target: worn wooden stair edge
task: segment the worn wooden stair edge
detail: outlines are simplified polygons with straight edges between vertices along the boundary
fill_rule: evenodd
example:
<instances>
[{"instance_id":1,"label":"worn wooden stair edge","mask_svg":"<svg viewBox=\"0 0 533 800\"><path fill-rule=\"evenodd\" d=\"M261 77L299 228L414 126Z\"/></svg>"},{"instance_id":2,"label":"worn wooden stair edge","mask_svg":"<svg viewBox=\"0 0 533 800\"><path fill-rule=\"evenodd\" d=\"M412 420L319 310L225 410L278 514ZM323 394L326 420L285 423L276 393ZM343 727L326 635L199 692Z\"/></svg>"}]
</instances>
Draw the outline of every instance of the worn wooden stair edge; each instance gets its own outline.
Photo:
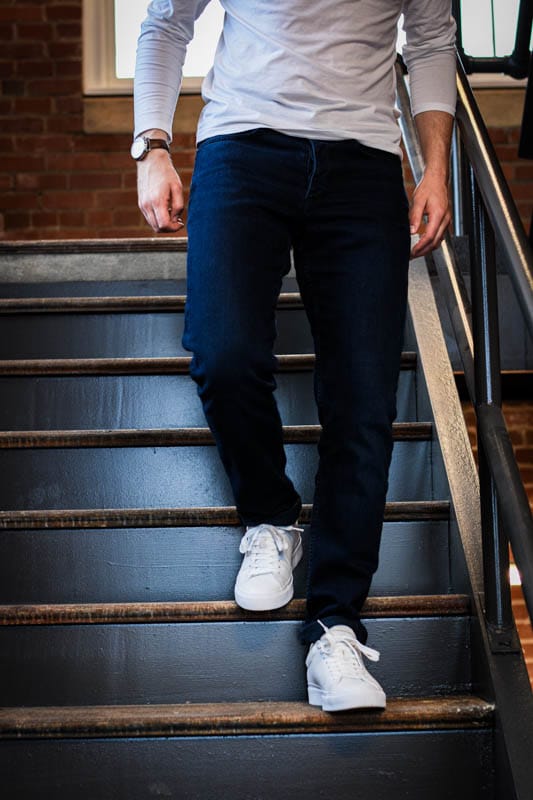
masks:
<instances>
[{"instance_id":1,"label":"worn wooden stair edge","mask_svg":"<svg viewBox=\"0 0 533 800\"><path fill-rule=\"evenodd\" d=\"M143 252L149 253L158 252L186 252L188 245L188 236L160 236L153 237L114 238L96 239L6 240L0 242L0 255L9 255L60 254L124 253Z\"/></svg>"},{"instance_id":2,"label":"worn wooden stair edge","mask_svg":"<svg viewBox=\"0 0 533 800\"><path fill-rule=\"evenodd\" d=\"M433 698L389 699L386 711L364 710L329 713L303 703L282 702L107 706L0 708L0 739L57 738L203 736L233 735L238 736L325 733L335 734L366 731L475 729L491 727L493 723L494 705L478 697L468 695Z\"/></svg>"},{"instance_id":3,"label":"worn wooden stair edge","mask_svg":"<svg viewBox=\"0 0 533 800\"><path fill-rule=\"evenodd\" d=\"M150 295L128 296L100 295L102 296L75 296L33 297L0 298L0 315L10 314L75 313L146 312L181 312L185 310L186 295ZM299 292L282 292L278 297L278 308L303 309L303 303Z\"/></svg>"},{"instance_id":4,"label":"worn wooden stair edge","mask_svg":"<svg viewBox=\"0 0 533 800\"><path fill-rule=\"evenodd\" d=\"M8 626L80 624L119 624L171 622L176 623L268 621L294 620L303 619L305 614L305 599L296 599L279 609L266 613L245 611L231 601L171 602L85 603L49 604L20 604L0 605L0 626ZM362 612L364 618L420 617L437 616L461 616L469 613L471 606L468 595L420 595L368 597Z\"/></svg>"},{"instance_id":5,"label":"worn wooden stair edge","mask_svg":"<svg viewBox=\"0 0 533 800\"><path fill-rule=\"evenodd\" d=\"M36 510L12 510L0 511L0 530L39 529L46 530L60 529L186 527L211 526L241 526L241 521L234 506L213 507L102 509L58 509ZM401 521L426 521L449 520L450 504L448 500L424 500L422 501L395 501L386 503L384 513L384 522ZM311 521L312 504L304 504L298 521L303 524L307 524Z\"/></svg>"},{"instance_id":6,"label":"worn wooden stair edge","mask_svg":"<svg viewBox=\"0 0 533 800\"><path fill-rule=\"evenodd\" d=\"M122 447L187 446L214 445L214 438L209 428L203 427L183 428L145 429L88 429L0 431L0 449ZM400 422L393 424L393 437L395 441L426 441L431 439L433 427L431 422ZM288 444L313 444L318 442L321 434L321 425L293 425L283 427L283 441Z\"/></svg>"},{"instance_id":7,"label":"worn wooden stair edge","mask_svg":"<svg viewBox=\"0 0 533 800\"><path fill-rule=\"evenodd\" d=\"M30 376L48 376L107 375L151 375L174 374L189 375L192 356L177 356L175 357L137 357L30 359L14 359L0 360L0 376L5 377ZM315 354L284 354L277 356L278 372L304 372L314 370ZM406 351L401 354L401 370L415 370L417 358L416 352Z\"/></svg>"}]
</instances>

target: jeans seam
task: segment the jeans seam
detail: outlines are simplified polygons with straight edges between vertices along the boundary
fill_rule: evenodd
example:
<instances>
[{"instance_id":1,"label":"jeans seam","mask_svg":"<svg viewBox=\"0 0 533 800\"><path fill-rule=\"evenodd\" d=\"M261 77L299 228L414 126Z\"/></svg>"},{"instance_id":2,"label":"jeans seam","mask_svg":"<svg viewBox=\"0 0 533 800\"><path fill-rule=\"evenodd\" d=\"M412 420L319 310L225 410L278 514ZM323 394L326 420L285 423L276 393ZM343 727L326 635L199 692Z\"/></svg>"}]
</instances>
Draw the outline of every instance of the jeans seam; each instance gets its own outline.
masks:
<instances>
[{"instance_id":1,"label":"jeans seam","mask_svg":"<svg viewBox=\"0 0 533 800\"><path fill-rule=\"evenodd\" d=\"M307 168L310 173L308 180L307 188L305 193L304 200L308 199L310 195L313 183L314 178L316 174L317 166L317 162L315 142L311 139L308 141L309 147L307 163Z\"/></svg>"}]
</instances>

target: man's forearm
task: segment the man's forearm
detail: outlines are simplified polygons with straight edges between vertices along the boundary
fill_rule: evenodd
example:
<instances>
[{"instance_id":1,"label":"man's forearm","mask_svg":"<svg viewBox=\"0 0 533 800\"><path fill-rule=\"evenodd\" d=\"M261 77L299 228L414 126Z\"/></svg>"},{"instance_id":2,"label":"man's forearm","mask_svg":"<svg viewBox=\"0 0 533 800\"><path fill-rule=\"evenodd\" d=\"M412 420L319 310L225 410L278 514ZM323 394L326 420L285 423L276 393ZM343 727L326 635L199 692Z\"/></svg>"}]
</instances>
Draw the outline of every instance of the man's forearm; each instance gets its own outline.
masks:
<instances>
[{"instance_id":1,"label":"man's forearm","mask_svg":"<svg viewBox=\"0 0 533 800\"><path fill-rule=\"evenodd\" d=\"M450 150L454 119L452 115L442 111L430 110L416 115L415 120L425 164L425 174L429 173L442 178L446 184L448 183Z\"/></svg>"},{"instance_id":2,"label":"man's forearm","mask_svg":"<svg viewBox=\"0 0 533 800\"><path fill-rule=\"evenodd\" d=\"M422 229L422 234L412 250L412 256L425 255L439 245L451 220L448 194L449 162L451 139L453 127L453 116L445 111L430 110L416 114L415 119L425 163L425 171L413 194L410 214L411 234L417 233ZM423 226L424 219L427 224Z\"/></svg>"}]
</instances>

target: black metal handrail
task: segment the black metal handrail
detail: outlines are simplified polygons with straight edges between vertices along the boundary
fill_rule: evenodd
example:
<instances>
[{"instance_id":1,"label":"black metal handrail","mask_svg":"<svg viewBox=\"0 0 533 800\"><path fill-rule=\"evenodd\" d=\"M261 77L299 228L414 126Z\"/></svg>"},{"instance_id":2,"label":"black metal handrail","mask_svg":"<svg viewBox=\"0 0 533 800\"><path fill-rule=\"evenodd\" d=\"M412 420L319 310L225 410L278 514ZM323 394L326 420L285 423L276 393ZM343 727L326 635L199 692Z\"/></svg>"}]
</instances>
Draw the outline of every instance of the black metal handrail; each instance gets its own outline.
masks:
<instances>
[{"instance_id":1,"label":"black metal handrail","mask_svg":"<svg viewBox=\"0 0 533 800\"><path fill-rule=\"evenodd\" d=\"M434 256L438 272L444 277L445 295L464 367L468 390L476 411L483 542L485 616L494 651L501 652L513 646L512 633L514 626L511 609L508 570L508 539L511 544L520 575L528 611L533 620L533 520L501 409L500 373L494 236L504 253L529 331L533 331L533 261L530 248L513 201L463 70L459 62L457 128L461 135L462 157L457 172L462 182L461 198L471 243L472 310L468 303L460 272L455 262L452 243L449 235ZM411 111L408 89L399 63L397 69L398 102L400 109L403 136L415 182L422 177L424 164Z\"/></svg>"},{"instance_id":2,"label":"black metal handrail","mask_svg":"<svg viewBox=\"0 0 533 800\"><path fill-rule=\"evenodd\" d=\"M461 0L452 0L453 15L457 24L457 50L465 70L469 75L473 72L490 73L502 73L518 79L526 78L528 74L530 54L530 43L533 14L533 0L520 0L517 19L516 32L513 53L500 57L495 56L489 57L474 57L464 52L462 37L461 6Z\"/></svg>"},{"instance_id":3,"label":"black metal handrail","mask_svg":"<svg viewBox=\"0 0 533 800\"><path fill-rule=\"evenodd\" d=\"M509 188L462 65L459 60L457 72L457 122L464 150L469 161L472 165L479 189L493 228L501 242L502 250L505 255L509 273L529 332L533 337L533 259L530 245Z\"/></svg>"}]
</instances>

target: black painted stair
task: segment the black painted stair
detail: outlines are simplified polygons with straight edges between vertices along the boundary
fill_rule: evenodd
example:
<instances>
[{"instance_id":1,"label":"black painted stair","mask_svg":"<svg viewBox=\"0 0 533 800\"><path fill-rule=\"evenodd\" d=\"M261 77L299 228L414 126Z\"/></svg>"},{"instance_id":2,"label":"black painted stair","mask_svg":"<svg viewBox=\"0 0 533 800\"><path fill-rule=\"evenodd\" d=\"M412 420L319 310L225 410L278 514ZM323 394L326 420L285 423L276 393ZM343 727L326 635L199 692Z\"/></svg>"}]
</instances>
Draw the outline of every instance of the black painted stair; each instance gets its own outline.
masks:
<instances>
[{"instance_id":1,"label":"black painted stair","mask_svg":"<svg viewBox=\"0 0 533 800\"><path fill-rule=\"evenodd\" d=\"M295 599L284 608L266 615L241 611L233 601L233 582L240 560L238 545L242 529L188 370L190 361L180 344L186 288L181 280L70 281L0 285L0 446L3 469L0 496L0 764L8 796L23 800L146 800L152 796L190 800L349 800L467 800L493 800L493 704L474 694L472 658L476 632L462 552L451 522L453 511L412 326L407 321L380 563L364 613L371 644L381 651L381 662L370 667L389 693L387 711L327 713L306 704L304 651L296 636L304 613L305 559L295 572ZM283 421L289 471L304 499L301 524L309 524L319 428L312 390L313 352L308 326L294 280L287 278L279 301L277 397ZM69 244L64 247L65 258L143 255L141 243ZM51 258L45 245L29 247L35 259ZM147 260L154 244L144 244ZM173 256L169 243L159 247Z\"/></svg>"},{"instance_id":2,"label":"black painted stair","mask_svg":"<svg viewBox=\"0 0 533 800\"><path fill-rule=\"evenodd\" d=\"M182 798L251 798L258 800L276 797L301 799L354 797L430 797L437 800L454 797L489 797L492 783L491 767L492 705L467 695L447 699L415 699L390 701L386 712L328 714L303 703L258 703L113 706L82 708L30 708L0 711L2 750L19 776L17 797L78 797L83 795L111 800L120 797L142 800L155 796ZM21 741L33 742L31 761L24 757ZM62 787L53 794L36 787L50 784Z\"/></svg>"},{"instance_id":3,"label":"black painted stair","mask_svg":"<svg viewBox=\"0 0 533 800\"><path fill-rule=\"evenodd\" d=\"M295 600L279 611L264 615L241 611L233 602L219 601L132 603L100 603L0 606L0 646L5 655L0 668L0 705L30 705L35 706L177 702L186 703L262 701L302 702L306 699L303 649L296 636L304 610L303 600ZM469 600L463 596L370 597L365 612L369 634L383 656L372 672L388 687L391 696L462 694L470 690L470 665ZM120 667L109 657L111 653L120 655Z\"/></svg>"}]
</instances>

